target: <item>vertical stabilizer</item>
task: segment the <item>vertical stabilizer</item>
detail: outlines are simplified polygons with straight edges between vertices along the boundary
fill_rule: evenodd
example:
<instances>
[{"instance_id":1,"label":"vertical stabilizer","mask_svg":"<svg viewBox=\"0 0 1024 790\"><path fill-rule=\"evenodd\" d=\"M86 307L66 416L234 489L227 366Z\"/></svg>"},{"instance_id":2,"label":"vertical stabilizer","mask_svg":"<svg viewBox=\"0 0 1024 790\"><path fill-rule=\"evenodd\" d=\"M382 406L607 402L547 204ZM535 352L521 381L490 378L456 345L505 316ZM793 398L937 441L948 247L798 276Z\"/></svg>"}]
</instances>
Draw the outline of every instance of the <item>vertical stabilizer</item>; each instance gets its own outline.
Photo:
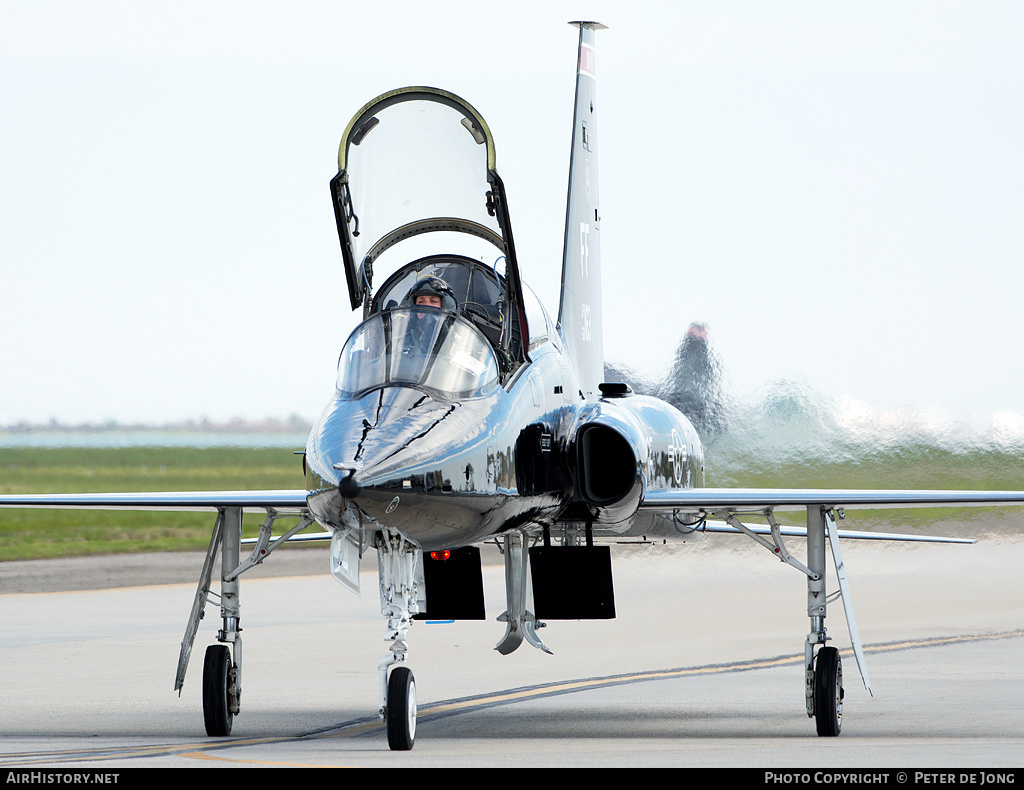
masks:
<instances>
[{"instance_id":1,"label":"vertical stabilizer","mask_svg":"<svg viewBox=\"0 0 1024 790\"><path fill-rule=\"evenodd\" d=\"M595 31L606 28L598 22L571 22L579 28L579 45L572 144L571 151L558 323L558 330L578 376L581 390L586 398L599 397L598 386L603 379L603 352L597 157L595 53Z\"/></svg>"}]
</instances>

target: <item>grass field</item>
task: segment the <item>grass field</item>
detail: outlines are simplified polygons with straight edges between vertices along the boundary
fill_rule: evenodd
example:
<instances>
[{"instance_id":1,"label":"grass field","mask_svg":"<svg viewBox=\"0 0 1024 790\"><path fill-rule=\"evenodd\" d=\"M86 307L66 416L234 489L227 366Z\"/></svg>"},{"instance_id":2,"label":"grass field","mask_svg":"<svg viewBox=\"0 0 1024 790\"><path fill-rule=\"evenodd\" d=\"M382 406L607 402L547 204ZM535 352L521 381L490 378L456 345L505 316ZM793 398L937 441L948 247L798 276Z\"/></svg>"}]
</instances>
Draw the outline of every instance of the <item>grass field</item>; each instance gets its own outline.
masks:
<instances>
[{"instance_id":1,"label":"grass field","mask_svg":"<svg viewBox=\"0 0 1024 790\"><path fill-rule=\"evenodd\" d=\"M40 493L193 490L271 489L303 488L301 459L283 448L250 448L129 447L123 448L0 448L0 493ZM89 554L206 549L216 514L169 511L132 511L0 509L0 561ZM254 536L265 513L245 514L244 533Z\"/></svg>"},{"instance_id":2,"label":"grass field","mask_svg":"<svg viewBox=\"0 0 1024 790\"><path fill-rule=\"evenodd\" d=\"M123 448L0 448L0 493L39 493L302 488L301 460L289 450L278 448L248 448L129 447ZM766 447L757 452L741 451L724 442L708 450L706 484L711 487L908 488L949 489L1024 489L1024 463L1016 453L976 450L958 452L927 445L907 445L881 453L843 451L826 453L821 446L794 453ZM206 549L215 515L166 511L0 509L0 561L91 554ZM846 528L965 534L993 531L1023 533L1021 509L947 509L917 508L894 511L847 511ZM265 515L260 510L246 515L243 533L254 536Z\"/></svg>"}]
</instances>

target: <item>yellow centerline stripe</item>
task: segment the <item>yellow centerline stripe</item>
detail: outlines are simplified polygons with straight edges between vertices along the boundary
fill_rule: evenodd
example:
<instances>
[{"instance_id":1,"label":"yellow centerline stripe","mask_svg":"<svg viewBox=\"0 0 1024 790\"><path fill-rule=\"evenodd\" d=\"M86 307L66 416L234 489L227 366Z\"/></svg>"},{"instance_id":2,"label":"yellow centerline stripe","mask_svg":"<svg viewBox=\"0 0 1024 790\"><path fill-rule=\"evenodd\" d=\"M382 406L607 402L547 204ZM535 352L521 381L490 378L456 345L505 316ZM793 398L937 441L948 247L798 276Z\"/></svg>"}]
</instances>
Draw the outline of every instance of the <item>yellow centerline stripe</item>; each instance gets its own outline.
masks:
<instances>
[{"instance_id":1,"label":"yellow centerline stripe","mask_svg":"<svg viewBox=\"0 0 1024 790\"><path fill-rule=\"evenodd\" d=\"M189 752L180 754L179 756L192 759L221 762L285 767L308 768L344 768L353 766L340 766L313 764L307 764L290 762L257 760L223 757L207 754L198 750L197 752Z\"/></svg>"}]
</instances>

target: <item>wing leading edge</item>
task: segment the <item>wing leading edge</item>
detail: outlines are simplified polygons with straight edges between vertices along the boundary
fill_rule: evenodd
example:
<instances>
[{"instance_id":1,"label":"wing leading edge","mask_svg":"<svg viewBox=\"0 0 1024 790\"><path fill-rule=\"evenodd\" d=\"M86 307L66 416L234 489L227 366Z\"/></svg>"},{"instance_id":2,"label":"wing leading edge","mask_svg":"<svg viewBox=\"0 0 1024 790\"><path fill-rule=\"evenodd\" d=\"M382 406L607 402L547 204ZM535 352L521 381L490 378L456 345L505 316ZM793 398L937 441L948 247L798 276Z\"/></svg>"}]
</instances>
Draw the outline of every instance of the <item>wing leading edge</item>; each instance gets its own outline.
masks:
<instances>
[{"instance_id":1,"label":"wing leading edge","mask_svg":"<svg viewBox=\"0 0 1024 790\"><path fill-rule=\"evenodd\" d=\"M281 513L302 513L307 511L307 490L258 490L254 491L198 491L99 493L41 494L16 494L0 495L0 507L68 509L149 510L171 510L205 512L231 508L252 508L271 509Z\"/></svg>"},{"instance_id":2,"label":"wing leading edge","mask_svg":"<svg viewBox=\"0 0 1024 790\"><path fill-rule=\"evenodd\" d=\"M783 509L802 509L816 506L828 508L850 507L885 508L937 506L979 506L1024 505L1024 491L911 490L831 489L769 489L737 488L733 489L696 488L668 491L647 491L641 506L642 510L667 512L677 510L713 512L718 510Z\"/></svg>"}]
</instances>

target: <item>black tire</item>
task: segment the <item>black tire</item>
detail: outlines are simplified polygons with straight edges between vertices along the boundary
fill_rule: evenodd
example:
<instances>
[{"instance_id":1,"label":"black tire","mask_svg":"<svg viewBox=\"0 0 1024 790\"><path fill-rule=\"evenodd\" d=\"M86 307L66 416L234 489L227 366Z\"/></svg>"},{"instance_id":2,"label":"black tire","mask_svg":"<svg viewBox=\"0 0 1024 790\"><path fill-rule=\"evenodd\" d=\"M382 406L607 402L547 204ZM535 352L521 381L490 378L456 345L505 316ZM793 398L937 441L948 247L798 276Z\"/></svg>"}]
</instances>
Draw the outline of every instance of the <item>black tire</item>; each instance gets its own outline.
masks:
<instances>
[{"instance_id":1,"label":"black tire","mask_svg":"<svg viewBox=\"0 0 1024 790\"><path fill-rule=\"evenodd\" d=\"M209 645L205 656L203 680L203 705L205 725L208 736L215 737L230 735L233 722L230 696L233 685L233 669L230 652L226 645Z\"/></svg>"},{"instance_id":2,"label":"black tire","mask_svg":"<svg viewBox=\"0 0 1024 790\"><path fill-rule=\"evenodd\" d=\"M816 658L814 674L814 708L817 732L819 736L831 737L838 736L841 730L843 701L844 693L842 679L842 665L838 649L831 647L824 647L819 650Z\"/></svg>"},{"instance_id":3,"label":"black tire","mask_svg":"<svg viewBox=\"0 0 1024 790\"><path fill-rule=\"evenodd\" d=\"M398 667L392 671L388 681L388 688L386 716L388 744L392 751L412 750L415 738L417 707L413 673L407 667Z\"/></svg>"}]
</instances>

